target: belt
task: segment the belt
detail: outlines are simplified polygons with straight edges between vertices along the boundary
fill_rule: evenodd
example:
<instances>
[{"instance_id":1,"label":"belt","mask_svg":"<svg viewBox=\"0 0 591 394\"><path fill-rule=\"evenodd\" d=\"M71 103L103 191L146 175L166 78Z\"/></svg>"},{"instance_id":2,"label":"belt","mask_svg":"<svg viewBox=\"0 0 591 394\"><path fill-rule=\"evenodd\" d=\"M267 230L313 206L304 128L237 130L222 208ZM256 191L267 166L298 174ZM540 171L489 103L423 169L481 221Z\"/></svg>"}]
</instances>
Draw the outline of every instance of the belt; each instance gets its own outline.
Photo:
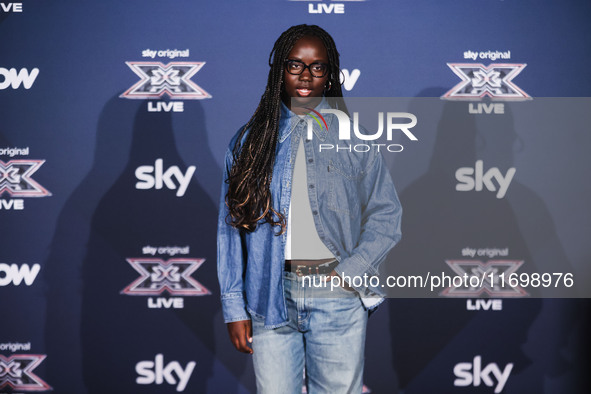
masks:
<instances>
[{"instance_id":1,"label":"belt","mask_svg":"<svg viewBox=\"0 0 591 394\"><path fill-rule=\"evenodd\" d=\"M323 274L325 275L330 274L339 263L337 260L334 260L329 262L323 263L316 265L306 265L296 264L286 261L285 267L286 271L293 272L299 276L303 276L317 274Z\"/></svg>"}]
</instances>

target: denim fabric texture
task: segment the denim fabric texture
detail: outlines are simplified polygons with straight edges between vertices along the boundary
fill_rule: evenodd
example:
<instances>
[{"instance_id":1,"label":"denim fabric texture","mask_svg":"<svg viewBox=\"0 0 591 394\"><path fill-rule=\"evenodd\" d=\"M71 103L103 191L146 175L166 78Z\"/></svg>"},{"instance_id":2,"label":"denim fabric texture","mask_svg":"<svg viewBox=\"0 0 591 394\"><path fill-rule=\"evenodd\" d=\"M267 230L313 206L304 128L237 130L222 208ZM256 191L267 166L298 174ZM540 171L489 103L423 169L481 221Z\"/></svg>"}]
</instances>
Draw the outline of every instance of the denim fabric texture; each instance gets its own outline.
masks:
<instances>
[{"instance_id":1,"label":"denim fabric texture","mask_svg":"<svg viewBox=\"0 0 591 394\"><path fill-rule=\"evenodd\" d=\"M375 276L389 251L401 237L401 207L387 167L381 154L375 150L367 152L351 152L337 149L319 151L320 144L343 145L365 143L353 136L347 141L338 140L338 120L334 114L324 114L328 129L313 122L313 134L311 139L307 139L308 118L296 115L283 104L271 188L273 208L287 217L290 201L293 170L299 139L304 138L310 204L319 237L340 263L335 270L339 275L351 277ZM278 236L278 228L261 222L252 233L239 230L227 224L228 210L225 202L228 186L226 182L232 163L232 149L238 135L232 139L226 152L218 221L218 270L224 319L225 323L253 318L264 321L265 328L276 328L288 324L288 313L283 284L285 233ZM383 289L360 286L353 286L363 297L384 297ZM324 98L314 110L329 109L328 102Z\"/></svg>"},{"instance_id":2,"label":"denim fabric texture","mask_svg":"<svg viewBox=\"0 0 591 394\"><path fill-rule=\"evenodd\" d=\"M340 288L321 287L308 284L304 278L290 272L284 272L285 295L287 302L289 321L287 325L271 330L264 328L264 322L253 317L253 364L255 370L258 394L301 394L304 383L309 394L328 393L361 393L364 358L365 337L368 313L364 308L357 293ZM324 275L312 275L317 283L324 279ZM304 366L306 371L304 380Z\"/></svg>"}]
</instances>

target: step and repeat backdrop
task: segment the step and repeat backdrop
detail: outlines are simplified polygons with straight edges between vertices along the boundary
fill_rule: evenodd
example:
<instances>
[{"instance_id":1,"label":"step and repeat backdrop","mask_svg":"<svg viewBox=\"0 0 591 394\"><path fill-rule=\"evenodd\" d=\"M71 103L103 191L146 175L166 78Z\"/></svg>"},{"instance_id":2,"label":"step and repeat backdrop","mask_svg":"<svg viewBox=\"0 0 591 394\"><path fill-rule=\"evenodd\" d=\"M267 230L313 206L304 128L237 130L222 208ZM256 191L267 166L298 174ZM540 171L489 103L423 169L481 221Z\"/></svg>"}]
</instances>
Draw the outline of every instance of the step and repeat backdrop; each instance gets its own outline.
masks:
<instances>
[{"instance_id":1,"label":"step and repeat backdrop","mask_svg":"<svg viewBox=\"0 0 591 394\"><path fill-rule=\"evenodd\" d=\"M415 114L416 126L383 131L383 145L369 142L352 147L359 151L382 149L403 206L402 238L382 267L391 295L368 320L364 393L589 393L589 292L591 288L591 185L588 178L591 167L591 50L590 1L510 0L344 0L259 0L255 1L137 0L115 1L34 0L14 2L1 0L0 15L0 392L113 393L255 393L252 359L232 348L223 322L216 273L216 226L224 153L230 139L254 111L266 85L269 53L276 38L290 26L303 23L320 25L334 37L341 56L341 79L345 96L355 98L395 98L393 112Z\"/></svg>"}]
</instances>

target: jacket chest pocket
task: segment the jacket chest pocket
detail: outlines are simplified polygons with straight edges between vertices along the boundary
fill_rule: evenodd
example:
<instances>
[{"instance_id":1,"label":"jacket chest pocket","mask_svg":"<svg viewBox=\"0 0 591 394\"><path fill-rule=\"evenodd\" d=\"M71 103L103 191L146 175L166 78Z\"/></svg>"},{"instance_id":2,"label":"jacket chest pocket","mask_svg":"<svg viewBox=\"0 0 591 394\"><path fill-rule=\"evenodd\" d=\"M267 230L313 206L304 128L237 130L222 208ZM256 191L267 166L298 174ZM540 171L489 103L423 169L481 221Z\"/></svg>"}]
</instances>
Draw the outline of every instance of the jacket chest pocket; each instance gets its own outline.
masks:
<instances>
[{"instance_id":1,"label":"jacket chest pocket","mask_svg":"<svg viewBox=\"0 0 591 394\"><path fill-rule=\"evenodd\" d=\"M330 161L328 165L328 208L333 211L348 215L352 217L360 217L360 192L361 180L366 174L359 169L353 167L353 166Z\"/></svg>"}]
</instances>

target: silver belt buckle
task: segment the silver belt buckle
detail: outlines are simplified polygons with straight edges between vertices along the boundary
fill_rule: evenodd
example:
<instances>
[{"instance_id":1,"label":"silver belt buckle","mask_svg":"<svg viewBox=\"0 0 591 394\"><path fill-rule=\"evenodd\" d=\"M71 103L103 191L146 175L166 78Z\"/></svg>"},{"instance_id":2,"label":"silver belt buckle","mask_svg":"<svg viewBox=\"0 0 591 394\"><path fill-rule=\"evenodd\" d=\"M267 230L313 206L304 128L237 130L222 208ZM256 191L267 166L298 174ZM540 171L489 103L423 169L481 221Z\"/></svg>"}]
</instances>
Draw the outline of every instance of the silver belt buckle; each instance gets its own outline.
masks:
<instances>
[{"instance_id":1,"label":"silver belt buckle","mask_svg":"<svg viewBox=\"0 0 591 394\"><path fill-rule=\"evenodd\" d=\"M305 275L301 272L302 267L303 268L307 268L306 267L305 265L297 265L296 268L295 272L297 276L301 277Z\"/></svg>"}]
</instances>

